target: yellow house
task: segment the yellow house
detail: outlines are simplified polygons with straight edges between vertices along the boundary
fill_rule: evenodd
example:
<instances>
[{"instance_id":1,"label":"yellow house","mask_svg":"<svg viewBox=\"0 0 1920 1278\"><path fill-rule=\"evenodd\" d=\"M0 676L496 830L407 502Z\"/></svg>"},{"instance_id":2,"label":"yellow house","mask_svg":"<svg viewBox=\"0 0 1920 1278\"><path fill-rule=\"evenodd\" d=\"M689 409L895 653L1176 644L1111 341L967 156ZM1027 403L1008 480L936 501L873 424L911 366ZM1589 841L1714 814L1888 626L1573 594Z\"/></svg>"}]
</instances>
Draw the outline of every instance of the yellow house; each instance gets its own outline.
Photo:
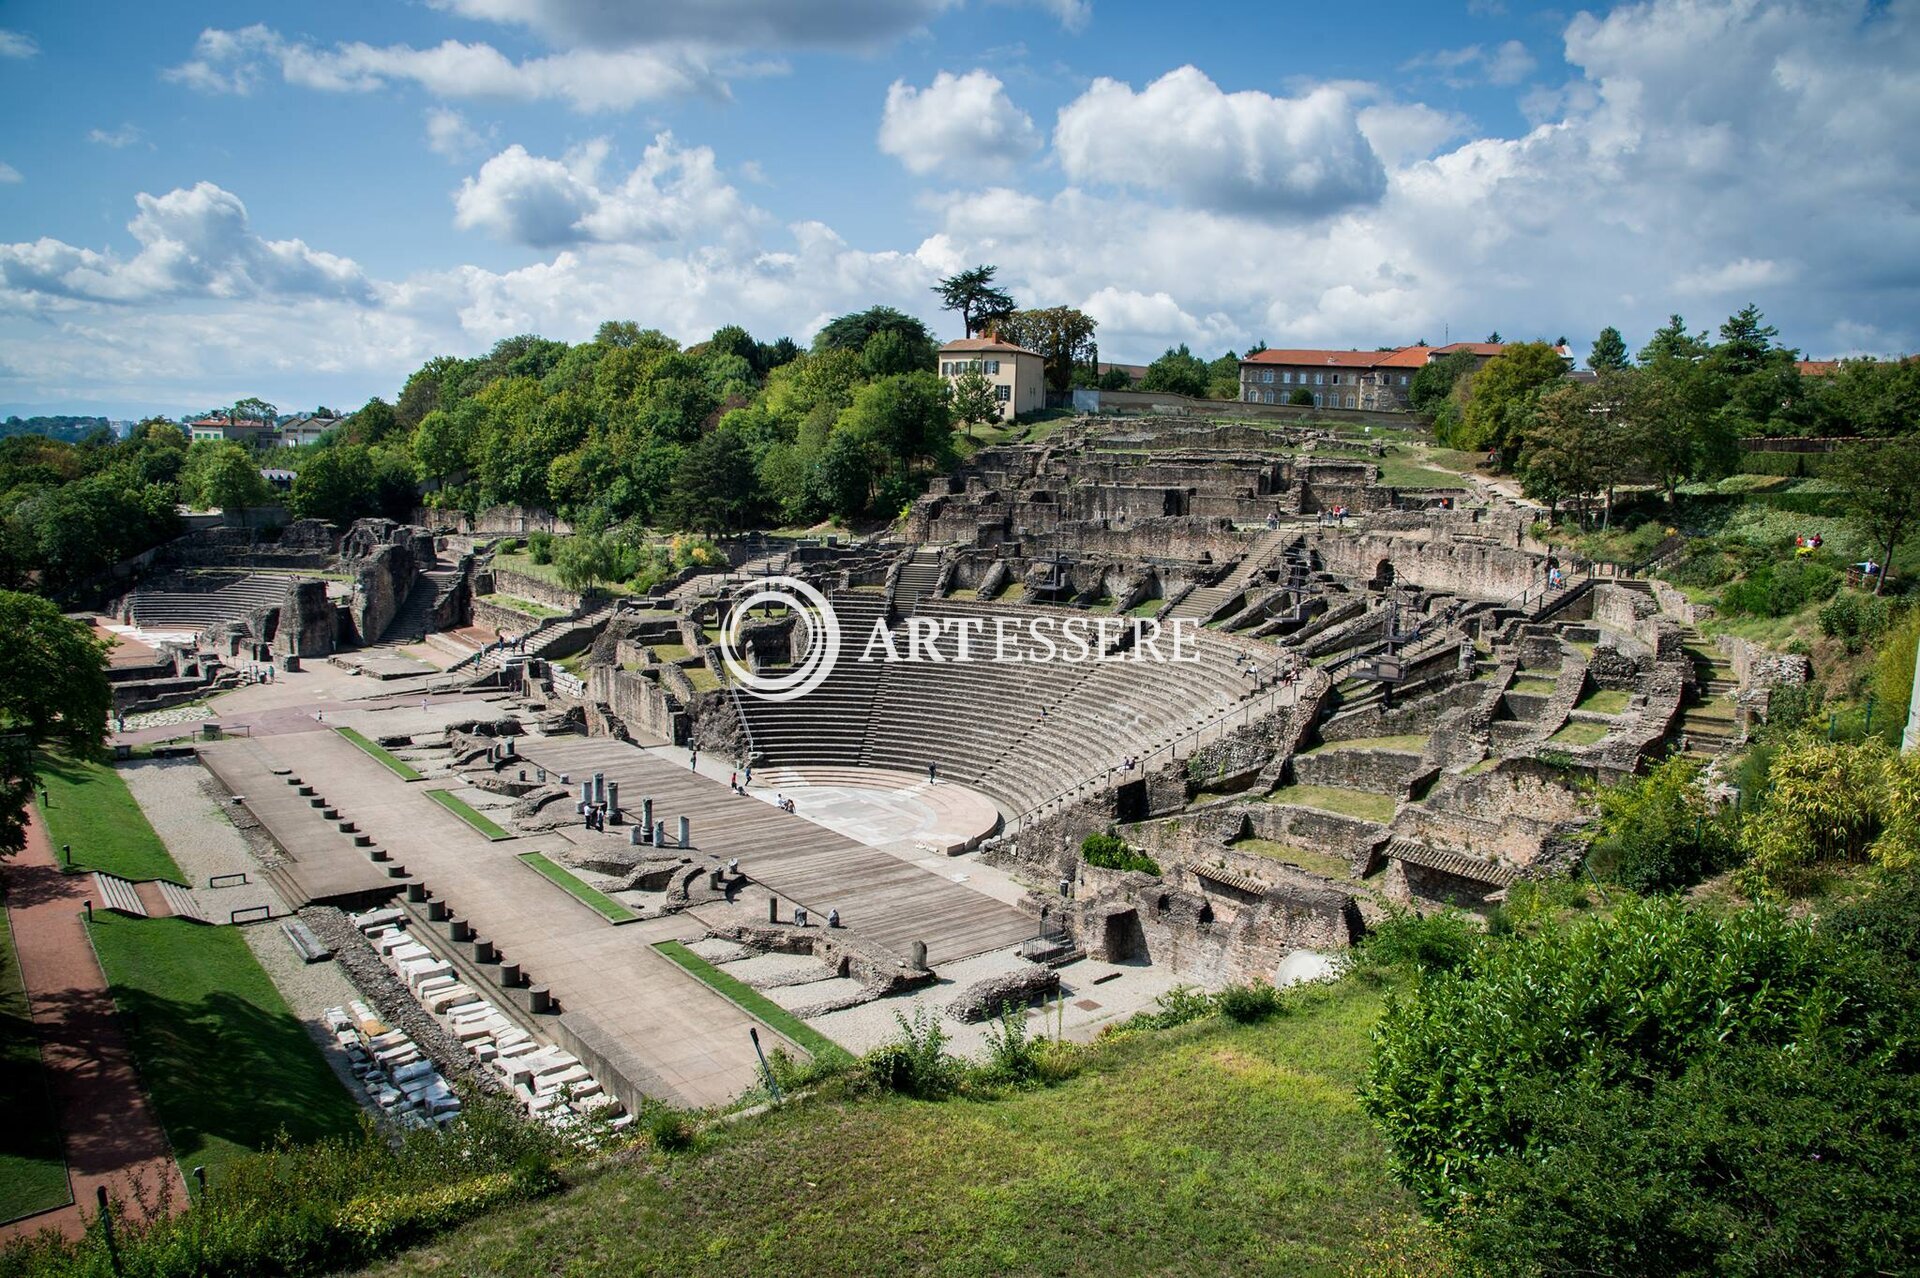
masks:
<instances>
[{"instance_id":1,"label":"yellow house","mask_svg":"<svg viewBox=\"0 0 1920 1278\"><path fill-rule=\"evenodd\" d=\"M951 384L970 369L981 373L993 387L1001 419L1011 421L1016 415L1041 410L1045 404L1044 358L1032 350L992 338L968 338L947 343L939 349L940 374Z\"/></svg>"}]
</instances>

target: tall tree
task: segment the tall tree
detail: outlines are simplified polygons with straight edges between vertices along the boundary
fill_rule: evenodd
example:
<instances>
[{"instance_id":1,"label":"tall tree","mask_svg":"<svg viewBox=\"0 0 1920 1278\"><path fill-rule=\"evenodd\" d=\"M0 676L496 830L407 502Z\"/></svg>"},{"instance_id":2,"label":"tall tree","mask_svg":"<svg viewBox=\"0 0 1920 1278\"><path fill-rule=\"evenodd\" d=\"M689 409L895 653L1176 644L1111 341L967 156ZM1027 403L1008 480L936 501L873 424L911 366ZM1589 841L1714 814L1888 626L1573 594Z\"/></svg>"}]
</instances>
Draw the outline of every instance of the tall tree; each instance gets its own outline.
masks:
<instances>
[{"instance_id":1,"label":"tall tree","mask_svg":"<svg viewBox=\"0 0 1920 1278\"><path fill-rule=\"evenodd\" d=\"M675 473L673 488L665 504L665 519L674 528L705 532L722 532L740 529L749 523L758 497L754 460L738 429L723 424L686 450Z\"/></svg>"},{"instance_id":2,"label":"tall tree","mask_svg":"<svg viewBox=\"0 0 1920 1278\"><path fill-rule=\"evenodd\" d=\"M989 329L1015 309L1012 296L991 284L998 268L992 265L982 264L943 279L932 289L941 299L942 309L959 312L967 338Z\"/></svg>"},{"instance_id":3,"label":"tall tree","mask_svg":"<svg viewBox=\"0 0 1920 1278\"><path fill-rule=\"evenodd\" d=\"M969 369L953 381L951 391L952 414L955 420L959 421L970 436L974 426L998 419L1000 409L995 397L993 384L980 371Z\"/></svg>"},{"instance_id":4,"label":"tall tree","mask_svg":"<svg viewBox=\"0 0 1920 1278\"><path fill-rule=\"evenodd\" d=\"M1632 451L1663 489L1670 510L1677 514L1677 486L1690 479L1727 470L1733 462L1736 444L1731 420L1717 410L1725 399L1717 376L1703 364L1679 355L1661 354L1646 364L1632 376L1625 410L1632 427Z\"/></svg>"},{"instance_id":5,"label":"tall tree","mask_svg":"<svg viewBox=\"0 0 1920 1278\"><path fill-rule=\"evenodd\" d=\"M1539 396L1565 379L1566 363L1554 348L1541 341L1511 344L1485 364L1473 378L1471 395L1465 407L1462 442L1467 448L1497 450L1504 466L1513 466Z\"/></svg>"},{"instance_id":6,"label":"tall tree","mask_svg":"<svg viewBox=\"0 0 1920 1278\"><path fill-rule=\"evenodd\" d=\"M877 304L864 311L838 316L828 322L815 337L812 349L817 353L839 350L861 353L877 332L895 331L905 338L914 352L914 368L932 370L937 362L937 347L923 321L891 307Z\"/></svg>"},{"instance_id":7,"label":"tall tree","mask_svg":"<svg viewBox=\"0 0 1920 1278\"><path fill-rule=\"evenodd\" d=\"M1734 376L1744 376L1760 370L1768 361L1768 355L1776 349L1777 327L1765 324L1757 306L1750 303L1720 326L1719 333L1721 340L1713 353L1726 372Z\"/></svg>"},{"instance_id":8,"label":"tall tree","mask_svg":"<svg viewBox=\"0 0 1920 1278\"><path fill-rule=\"evenodd\" d=\"M302 466L293 483L288 498L289 511L296 517L324 519L344 528L357 518L371 513L375 502L375 472L371 455L365 447L354 444L344 444L322 449Z\"/></svg>"},{"instance_id":9,"label":"tall tree","mask_svg":"<svg viewBox=\"0 0 1920 1278\"><path fill-rule=\"evenodd\" d=\"M996 330L1002 338L1039 353L1044 359L1048 384L1054 391L1063 391L1071 387L1074 368L1078 366L1091 366L1096 362L1094 340L1098 322L1074 307L1059 306L1049 308L1014 311L1001 321Z\"/></svg>"},{"instance_id":10,"label":"tall tree","mask_svg":"<svg viewBox=\"0 0 1920 1278\"><path fill-rule=\"evenodd\" d=\"M0 590L0 630L9 636L7 660L0 663L0 854L18 851L24 844L25 817L38 777L41 750L51 747L77 759L94 759L102 752L112 695L105 674L106 648L87 627L64 617L53 603L36 595Z\"/></svg>"},{"instance_id":11,"label":"tall tree","mask_svg":"<svg viewBox=\"0 0 1920 1278\"><path fill-rule=\"evenodd\" d=\"M1596 373L1607 371L1621 371L1629 366L1628 354L1622 333L1615 327L1610 325L1603 328L1593 344L1586 362L1589 368Z\"/></svg>"},{"instance_id":12,"label":"tall tree","mask_svg":"<svg viewBox=\"0 0 1920 1278\"><path fill-rule=\"evenodd\" d=\"M1690 333L1683 317L1677 313L1670 315L1669 322L1654 333L1647 344L1637 353L1637 362L1644 366L1663 358L1697 361L1705 356L1708 350L1704 333Z\"/></svg>"},{"instance_id":13,"label":"tall tree","mask_svg":"<svg viewBox=\"0 0 1920 1278\"><path fill-rule=\"evenodd\" d=\"M275 405L258 397L251 396L238 400L230 411L233 420L240 421L272 422L277 419L278 411Z\"/></svg>"},{"instance_id":14,"label":"tall tree","mask_svg":"<svg viewBox=\"0 0 1920 1278\"><path fill-rule=\"evenodd\" d=\"M1881 594L1887 569L1900 545L1920 526L1920 484L1914 481L1920 474L1920 439L1907 435L1878 446L1855 444L1835 454L1827 476L1845 491L1847 516L1880 549L1882 570L1875 579L1875 594Z\"/></svg>"},{"instance_id":15,"label":"tall tree","mask_svg":"<svg viewBox=\"0 0 1920 1278\"><path fill-rule=\"evenodd\" d=\"M1210 378L1210 366L1191 353L1187 345L1183 343L1176 347L1169 347L1163 355L1150 364L1142 381L1143 390L1174 393L1194 398L1204 398L1207 394Z\"/></svg>"},{"instance_id":16,"label":"tall tree","mask_svg":"<svg viewBox=\"0 0 1920 1278\"><path fill-rule=\"evenodd\" d=\"M248 508L264 504L268 495L268 488L250 451L238 444L225 440L204 442L191 449L183 476L204 505L237 513L244 525Z\"/></svg>"}]
</instances>

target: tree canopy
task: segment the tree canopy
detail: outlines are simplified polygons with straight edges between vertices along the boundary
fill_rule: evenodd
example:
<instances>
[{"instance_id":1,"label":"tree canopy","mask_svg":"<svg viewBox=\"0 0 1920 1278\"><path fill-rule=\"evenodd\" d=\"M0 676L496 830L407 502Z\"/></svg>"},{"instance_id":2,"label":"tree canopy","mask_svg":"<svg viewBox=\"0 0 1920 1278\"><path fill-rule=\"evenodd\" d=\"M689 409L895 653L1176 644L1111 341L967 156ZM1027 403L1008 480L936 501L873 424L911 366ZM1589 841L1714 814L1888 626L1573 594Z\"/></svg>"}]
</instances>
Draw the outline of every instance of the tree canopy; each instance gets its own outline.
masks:
<instances>
[{"instance_id":1,"label":"tree canopy","mask_svg":"<svg viewBox=\"0 0 1920 1278\"><path fill-rule=\"evenodd\" d=\"M942 309L959 312L966 337L991 329L1016 309L1011 295L992 284L998 267L983 264L969 268L942 280L931 289L941 298Z\"/></svg>"},{"instance_id":2,"label":"tree canopy","mask_svg":"<svg viewBox=\"0 0 1920 1278\"><path fill-rule=\"evenodd\" d=\"M74 759L94 759L102 753L112 695L105 674L106 648L85 625L65 618L51 601L35 595L0 589L0 626L10 637L8 660L0 665L0 760L4 760L4 788L0 790L0 853L18 851L24 844L25 818L42 762L41 751L52 748Z\"/></svg>"}]
</instances>

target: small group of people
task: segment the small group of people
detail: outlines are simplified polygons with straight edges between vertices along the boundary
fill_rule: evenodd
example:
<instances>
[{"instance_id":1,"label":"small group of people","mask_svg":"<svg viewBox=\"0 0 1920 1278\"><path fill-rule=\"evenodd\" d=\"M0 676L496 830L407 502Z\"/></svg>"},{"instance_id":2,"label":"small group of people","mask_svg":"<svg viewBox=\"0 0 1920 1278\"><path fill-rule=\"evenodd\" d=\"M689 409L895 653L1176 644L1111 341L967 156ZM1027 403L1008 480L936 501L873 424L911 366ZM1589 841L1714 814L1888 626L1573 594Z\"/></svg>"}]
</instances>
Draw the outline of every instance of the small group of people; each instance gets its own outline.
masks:
<instances>
[{"instance_id":1,"label":"small group of people","mask_svg":"<svg viewBox=\"0 0 1920 1278\"><path fill-rule=\"evenodd\" d=\"M1129 755L1124 757L1120 765L1119 770L1124 773L1129 773L1135 770L1139 765L1137 757Z\"/></svg>"},{"instance_id":2,"label":"small group of people","mask_svg":"<svg viewBox=\"0 0 1920 1278\"><path fill-rule=\"evenodd\" d=\"M1321 512L1319 521L1322 525L1329 524L1338 524L1343 526L1348 514L1348 508L1343 505L1336 505Z\"/></svg>"},{"instance_id":3,"label":"small group of people","mask_svg":"<svg viewBox=\"0 0 1920 1278\"><path fill-rule=\"evenodd\" d=\"M751 783L752 775L752 769L750 765L745 768L744 773L736 772L730 773L729 787L737 794L744 795Z\"/></svg>"},{"instance_id":4,"label":"small group of people","mask_svg":"<svg viewBox=\"0 0 1920 1278\"><path fill-rule=\"evenodd\" d=\"M1796 535L1795 539L1796 555L1801 556L1809 555L1820 548L1824 542L1821 534L1817 532L1809 535Z\"/></svg>"},{"instance_id":5,"label":"small group of people","mask_svg":"<svg viewBox=\"0 0 1920 1278\"><path fill-rule=\"evenodd\" d=\"M589 806L585 815L585 823L588 830L604 832L607 826L607 806L603 804Z\"/></svg>"},{"instance_id":6,"label":"small group of people","mask_svg":"<svg viewBox=\"0 0 1920 1278\"><path fill-rule=\"evenodd\" d=\"M776 807L781 811L792 814L796 812L796 808L793 800L786 798L784 795L776 794Z\"/></svg>"}]
</instances>

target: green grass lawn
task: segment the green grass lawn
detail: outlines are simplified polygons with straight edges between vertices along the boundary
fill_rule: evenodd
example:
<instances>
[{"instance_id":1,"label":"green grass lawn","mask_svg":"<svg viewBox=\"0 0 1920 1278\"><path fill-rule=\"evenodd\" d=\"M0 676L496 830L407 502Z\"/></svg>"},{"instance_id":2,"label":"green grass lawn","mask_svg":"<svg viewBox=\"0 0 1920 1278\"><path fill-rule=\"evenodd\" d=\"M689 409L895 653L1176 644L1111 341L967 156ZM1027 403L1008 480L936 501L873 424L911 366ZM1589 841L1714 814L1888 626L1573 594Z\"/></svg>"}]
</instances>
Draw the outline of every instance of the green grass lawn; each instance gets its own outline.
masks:
<instances>
[{"instance_id":1,"label":"green grass lawn","mask_svg":"<svg viewBox=\"0 0 1920 1278\"><path fill-rule=\"evenodd\" d=\"M1370 749L1418 753L1423 752L1429 740L1429 734L1421 733L1350 739L1328 742L1315 746L1309 753L1329 753L1341 751Z\"/></svg>"},{"instance_id":2,"label":"green grass lawn","mask_svg":"<svg viewBox=\"0 0 1920 1278\"><path fill-rule=\"evenodd\" d=\"M1127 611L1126 615L1132 617L1142 617L1151 618L1167 605L1164 598L1154 597L1143 601Z\"/></svg>"},{"instance_id":3,"label":"green grass lawn","mask_svg":"<svg viewBox=\"0 0 1920 1278\"><path fill-rule=\"evenodd\" d=\"M135 880L166 878L182 884L188 882L146 820L120 775L111 767L54 757L43 761L41 777L49 798L41 809L57 859L63 845L71 845L75 870L97 870Z\"/></svg>"},{"instance_id":4,"label":"green grass lawn","mask_svg":"<svg viewBox=\"0 0 1920 1278\"><path fill-rule=\"evenodd\" d=\"M1611 729L1604 725L1585 722L1568 722L1548 738L1549 743L1582 746L1596 744L1606 736Z\"/></svg>"},{"instance_id":5,"label":"green grass lawn","mask_svg":"<svg viewBox=\"0 0 1920 1278\"><path fill-rule=\"evenodd\" d=\"M1335 787L1301 784L1294 784L1277 789L1267 798L1267 802L1298 805L1383 824L1392 821L1398 803L1392 796Z\"/></svg>"},{"instance_id":6,"label":"green grass lawn","mask_svg":"<svg viewBox=\"0 0 1920 1278\"><path fill-rule=\"evenodd\" d=\"M667 958L765 1024L782 1034L817 1059L847 1058L848 1053L836 1043L748 985L718 968L676 941L661 941L654 947Z\"/></svg>"},{"instance_id":7,"label":"green grass lawn","mask_svg":"<svg viewBox=\"0 0 1920 1278\"><path fill-rule=\"evenodd\" d=\"M586 883L561 865L539 852L530 852L518 855L519 860L610 921L617 924L638 921L640 915Z\"/></svg>"},{"instance_id":8,"label":"green grass lawn","mask_svg":"<svg viewBox=\"0 0 1920 1278\"><path fill-rule=\"evenodd\" d=\"M1380 482L1388 486L1413 489L1436 488L1456 488L1464 486L1466 482L1459 474L1430 467L1392 457L1377 460L1380 470Z\"/></svg>"},{"instance_id":9,"label":"green grass lawn","mask_svg":"<svg viewBox=\"0 0 1920 1278\"><path fill-rule=\"evenodd\" d=\"M375 1268L383 1276L564 1274L571 1278L740 1275L998 1278L1002 1275L1284 1275L1293 1278L1379 1273L1369 1241L1413 1220L1413 1204L1389 1176L1384 1149L1355 1097L1383 996L1351 980L1308 996L1294 1013L1251 1027L1213 1017L1179 1029L1122 1036L1096 1047L1081 1074L1059 1085L988 1100L807 1100L717 1128L688 1155L636 1157L557 1197L504 1209Z\"/></svg>"},{"instance_id":10,"label":"green grass lawn","mask_svg":"<svg viewBox=\"0 0 1920 1278\"><path fill-rule=\"evenodd\" d=\"M1520 677L1512 680L1508 687L1508 691L1530 695L1549 696L1554 692L1558 682L1552 679Z\"/></svg>"},{"instance_id":11,"label":"green grass lawn","mask_svg":"<svg viewBox=\"0 0 1920 1278\"><path fill-rule=\"evenodd\" d=\"M426 794L438 804L458 816L470 826L490 839L496 841L516 837L448 790L427 790Z\"/></svg>"},{"instance_id":12,"label":"green grass lawn","mask_svg":"<svg viewBox=\"0 0 1920 1278\"><path fill-rule=\"evenodd\" d=\"M179 919L130 919L98 911L90 933L120 1012L131 1018L130 1037L142 1078L183 1170L203 1163L217 1188L221 1168L238 1155L268 1145L283 1128L297 1142L354 1131L358 1110L250 951L239 928L206 926Z\"/></svg>"},{"instance_id":13,"label":"green grass lawn","mask_svg":"<svg viewBox=\"0 0 1920 1278\"><path fill-rule=\"evenodd\" d=\"M60 1132L41 1055L39 1035L32 1022L7 916L0 910L0 1112L8 1117L0 1133L0 1222L61 1206L71 1200Z\"/></svg>"},{"instance_id":14,"label":"green grass lawn","mask_svg":"<svg viewBox=\"0 0 1920 1278\"><path fill-rule=\"evenodd\" d=\"M502 608L533 620L542 620L566 616L567 611L537 602L508 594L496 593L477 597L480 601Z\"/></svg>"},{"instance_id":15,"label":"green grass lawn","mask_svg":"<svg viewBox=\"0 0 1920 1278\"><path fill-rule=\"evenodd\" d=\"M1579 701L1574 708L1595 713L1617 715L1625 712L1630 704L1633 694L1625 690L1613 689L1595 689Z\"/></svg>"},{"instance_id":16,"label":"green grass lawn","mask_svg":"<svg viewBox=\"0 0 1920 1278\"><path fill-rule=\"evenodd\" d=\"M403 780L411 782L423 779L422 774L405 762L354 729L347 727L335 727L335 732L379 762Z\"/></svg>"},{"instance_id":17,"label":"green grass lawn","mask_svg":"<svg viewBox=\"0 0 1920 1278\"><path fill-rule=\"evenodd\" d=\"M1235 841L1229 845L1236 851L1260 856L1297 865L1304 869L1332 878L1347 879L1352 877L1352 866L1346 858L1315 851L1278 841L1255 837L1247 837Z\"/></svg>"},{"instance_id":18,"label":"green grass lawn","mask_svg":"<svg viewBox=\"0 0 1920 1278\"><path fill-rule=\"evenodd\" d=\"M693 654L684 644L676 643L655 642L646 644L657 660L665 663L674 664L690 659Z\"/></svg>"}]
</instances>

